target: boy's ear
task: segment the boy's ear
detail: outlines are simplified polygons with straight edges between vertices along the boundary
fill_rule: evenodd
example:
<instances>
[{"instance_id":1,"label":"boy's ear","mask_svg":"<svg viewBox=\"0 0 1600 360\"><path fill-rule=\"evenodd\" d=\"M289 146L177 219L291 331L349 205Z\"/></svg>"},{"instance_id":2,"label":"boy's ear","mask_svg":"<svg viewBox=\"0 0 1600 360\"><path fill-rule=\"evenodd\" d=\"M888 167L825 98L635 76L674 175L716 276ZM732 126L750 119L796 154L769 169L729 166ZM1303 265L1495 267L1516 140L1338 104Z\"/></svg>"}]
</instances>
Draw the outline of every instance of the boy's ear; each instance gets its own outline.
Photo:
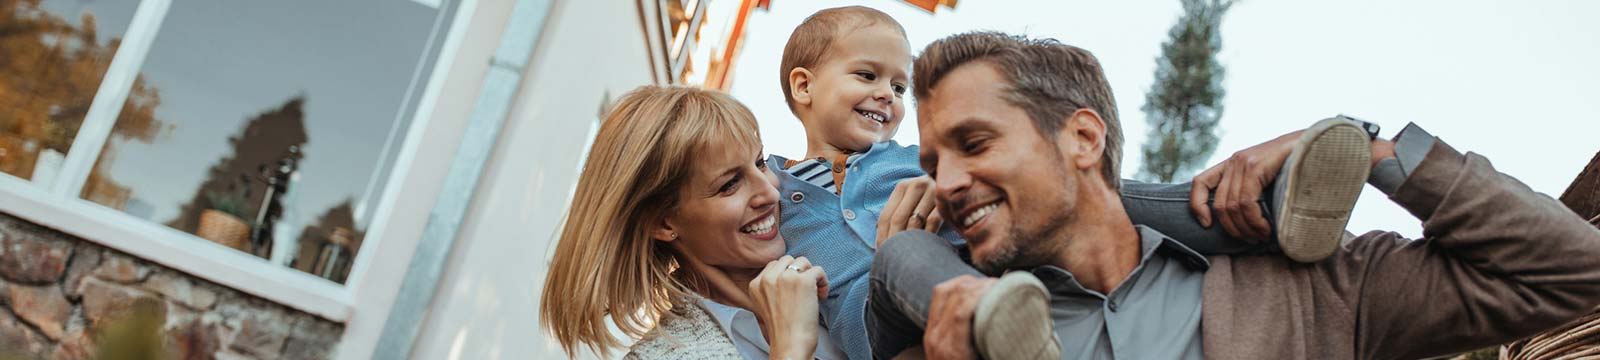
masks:
<instances>
[{"instance_id":1,"label":"boy's ear","mask_svg":"<svg viewBox=\"0 0 1600 360\"><path fill-rule=\"evenodd\" d=\"M794 103L810 106L812 100L809 92L810 82L814 74L804 67L796 67L790 71L789 76L791 99Z\"/></svg>"},{"instance_id":2,"label":"boy's ear","mask_svg":"<svg viewBox=\"0 0 1600 360\"><path fill-rule=\"evenodd\" d=\"M1095 110L1085 109L1079 109L1068 116L1058 133L1058 145L1064 140L1071 139L1070 147L1074 150L1071 154L1065 154L1075 167L1079 169L1097 168L1104 152L1106 128L1104 121Z\"/></svg>"}]
</instances>

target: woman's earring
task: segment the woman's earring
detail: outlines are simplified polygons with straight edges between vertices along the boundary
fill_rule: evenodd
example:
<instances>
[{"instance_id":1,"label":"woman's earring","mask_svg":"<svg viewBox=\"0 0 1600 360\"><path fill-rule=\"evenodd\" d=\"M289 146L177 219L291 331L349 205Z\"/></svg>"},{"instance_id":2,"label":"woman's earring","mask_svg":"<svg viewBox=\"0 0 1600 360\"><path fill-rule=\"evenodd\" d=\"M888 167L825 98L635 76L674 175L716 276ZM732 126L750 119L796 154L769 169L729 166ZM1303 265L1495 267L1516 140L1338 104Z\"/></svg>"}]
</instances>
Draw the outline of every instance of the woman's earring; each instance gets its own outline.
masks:
<instances>
[{"instance_id":1,"label":"woman's earring","mask_svg":"<svg viewBox=\"0 0 1600 360\"><path fill-rule=\"evenodd\" d=\"M676 240L678 238L678 234L677 234L674 232L669 235L672 240Z\"/></svg>"}]
</instances>

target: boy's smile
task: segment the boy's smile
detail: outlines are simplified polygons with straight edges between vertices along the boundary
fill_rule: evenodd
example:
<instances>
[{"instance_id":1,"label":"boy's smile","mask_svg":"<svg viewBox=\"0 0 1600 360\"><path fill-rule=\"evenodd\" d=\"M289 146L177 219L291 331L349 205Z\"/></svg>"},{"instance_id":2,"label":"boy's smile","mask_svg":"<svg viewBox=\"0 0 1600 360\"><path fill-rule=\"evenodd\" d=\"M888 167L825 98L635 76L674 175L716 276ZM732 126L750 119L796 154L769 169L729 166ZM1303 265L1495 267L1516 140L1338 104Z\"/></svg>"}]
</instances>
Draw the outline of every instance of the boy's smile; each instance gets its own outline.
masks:
<instances>
[{"instance_id":1,"label":"boy's smile","mask_svg":"<svg viewBox=\"0 0 1600 360\"><path fill-rule=\"evenodd\" d=\"M809 147L808 156L821 156L819 148L845 152L863 152L876 143L888 140L893 136L905 115L903 95L908 88L911 58L908 44L901 32L891 25L874 24L855 28L848 25L826 53L830 58L813 72L814 78L810 88L813 100L805 118Z\"/></svg>"}]
</instances>

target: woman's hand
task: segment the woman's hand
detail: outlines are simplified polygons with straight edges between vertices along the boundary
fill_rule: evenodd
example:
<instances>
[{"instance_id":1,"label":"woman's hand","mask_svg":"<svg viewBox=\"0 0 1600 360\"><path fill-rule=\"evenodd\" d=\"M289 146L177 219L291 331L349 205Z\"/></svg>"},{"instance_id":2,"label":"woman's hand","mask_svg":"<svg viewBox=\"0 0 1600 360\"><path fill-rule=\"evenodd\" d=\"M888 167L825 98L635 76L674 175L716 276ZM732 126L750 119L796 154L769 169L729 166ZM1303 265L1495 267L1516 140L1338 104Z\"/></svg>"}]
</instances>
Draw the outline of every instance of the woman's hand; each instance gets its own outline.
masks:
<instances>
[{"instance_id":1,"label":"woman's hand","mask_svg":"<svg viewBox=\"0 0 1600 360\"><path fill-rule=\"evenodd\" d=\"M904 230L920 229L935 233L943 223L935 210L934 187L935 183L929 176L925 176L904 180L896 184L879 217L877 226L878 230L876 242L879 246L888 238Z\"/></svg>"},{"instance_id":2,"label":"woman's hand","mask_svg":"<svg viewBox=\"0 0 1600 360\"><path fill-rule=\"evenodd\" d=\"M791 360L812 359L818 342L819 301L827 296L828 284L825 272L821 267L813 267L805 257L794 258L786 255L777 260L770 262L756 278L750 282L749 288L763 332L770 346L771 359L787 359Z\"/></svg>"}]
</instances>

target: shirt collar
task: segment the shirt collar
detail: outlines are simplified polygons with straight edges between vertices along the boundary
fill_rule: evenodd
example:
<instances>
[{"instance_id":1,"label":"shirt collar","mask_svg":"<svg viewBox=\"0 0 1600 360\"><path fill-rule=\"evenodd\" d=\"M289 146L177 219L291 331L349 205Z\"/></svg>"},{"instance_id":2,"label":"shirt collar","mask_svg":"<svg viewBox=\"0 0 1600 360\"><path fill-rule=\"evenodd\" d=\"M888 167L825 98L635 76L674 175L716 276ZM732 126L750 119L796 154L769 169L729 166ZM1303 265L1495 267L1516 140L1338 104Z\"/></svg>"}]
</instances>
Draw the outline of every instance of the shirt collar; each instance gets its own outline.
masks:
<instances>
[{"instance_id":1,"label":"shirt collar","mask_svg":"<svg viewBox=\"0 0 1600 360\"><path fill-rule=\"evenodd\" d=\"M737 346L740 341L753 345L762 352L770 353L769 345L762 334L752 312L742 308L726 305L702 297L698 299L702 306L706 308L713 319L723 331Z\"/></svg>"},{"instance_id":2,"label":"shirt collar","mask_svg":"<svg viewBox=\"0 0 1600 360\"><path fill-rule=\"evenodd\" d=\"M1140 249L1140 259L1134 271L1141 271L1150 260L1158 253L1177 261L1181 264L1195 271L1206 271L1210 265L1208 260L1196 251L1181 243L1153 229L1143 225L1135 225L1135 229L1139 233ZM1053 265L1045 265L1035 269L1031 272L1042 280L1053 293L1061 291L1072 293L1095 293L1083 287L1069 271Z\"/></svg>"}]
</instances>

